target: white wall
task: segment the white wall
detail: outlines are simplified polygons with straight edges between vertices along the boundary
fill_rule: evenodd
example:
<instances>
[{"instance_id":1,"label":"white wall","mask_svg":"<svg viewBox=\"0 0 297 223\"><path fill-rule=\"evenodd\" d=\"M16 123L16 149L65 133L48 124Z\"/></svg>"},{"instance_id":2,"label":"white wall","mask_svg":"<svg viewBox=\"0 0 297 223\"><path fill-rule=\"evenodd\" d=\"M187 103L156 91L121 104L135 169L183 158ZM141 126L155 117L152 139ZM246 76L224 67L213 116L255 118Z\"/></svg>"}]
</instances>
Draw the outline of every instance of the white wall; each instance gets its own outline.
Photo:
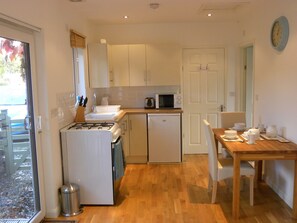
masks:
<instances>
[{"instance_id":1,"label":"white wall","mask_svg":"<svg viewBox=\"0 0 297 223\"><path fill-rule=\"evenodd\" d=\"M24 1L16 0L0 0L1 7L0 12L16 19L41 28L43 30L36 37L37 53L37 70L38 86L35 86L38 93L39 114L41 114L43 119L43 131L39 136L41 139L41 147L37 150L43 154L43 164L45 184L46 210L47 217L55 217L60 213L60 209L58 197L58 189L62 184L61 158L59 132L61 120L58 119L59 103L60 98L66 101L70 105L71 97L74 90L73 79L72 51L70 46L69 27L83 34L88 35L88 27L86 22L78 16L74 16L68 8L66 1L56 0L47 1L43 0L28 0ZM70 117L64 117L67 121ZM71 116L69 120L74 120Z\"/></svg>"},{"instance_id":2,"label":"white wall","mask_svg":"<svg viewBox=\"0 0 297 223\"><path fill-rule=\"evenodd\" d=\"M113 25L93 25L92 30L94 32L90 42L99 42L100 39L106 39L108 44L134 44L138 43L169 44L177 44L181 46L181 48L209 48L222 47L226 49L226 93L227 97L226 106L229 111L238 109L235 104L235 100L234 96L229 96L230 94L235 93L235 86L238 75L239 53L238 47L239 43L240 33L239 24L236 22L221 22L221 23L205 22L197 23L176 23L166 24L162 23L148 24L135 24Z\"/></svg>"},{"instance_id":3,"label":"white wall","mask_svg":"<svg viewBox=\"0 0 297 223\"><path fill-rule=\"evenodd\" d=\"M297 55L297 2L294 0L269 0L269 10L267 10L267 1L263 0L259 0L252 14L241 24L242 32L246 34L242 38L243 42L248 41L254 41L255 45L254 49L255 87L254 94L255 92L254 118L256 126L260 118L265 125L276 124L282 135L297 144L297 121L296 117L297 111L297 104L294 100L297 94L297 90L296 86L297 80L297 65L296 61ZM292 208L293 198L292 196L294 183L294 161L270 161L265 163L265 177L267 181ZM281 16L287 16L290 28L290 35L287 46L284 51L279 53L271 47L270 38L270 31L274 20Z\"/></svg>"}]
</instances>

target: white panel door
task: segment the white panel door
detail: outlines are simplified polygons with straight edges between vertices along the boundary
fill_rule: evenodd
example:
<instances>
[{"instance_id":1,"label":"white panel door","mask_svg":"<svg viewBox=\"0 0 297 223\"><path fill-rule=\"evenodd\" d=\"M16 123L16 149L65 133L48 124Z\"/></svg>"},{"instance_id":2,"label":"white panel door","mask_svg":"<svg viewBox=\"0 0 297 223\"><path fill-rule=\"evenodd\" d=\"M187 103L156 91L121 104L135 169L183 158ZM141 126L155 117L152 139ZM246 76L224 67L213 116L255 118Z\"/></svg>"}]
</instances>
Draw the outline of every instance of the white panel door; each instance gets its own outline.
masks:
<instances>
[{"instance_id":1,"label":"white panel door","mask_svg":"<svg viewBox=\"0 0 297 223\"><path fill-rule=\"evenodd\" d=\"M183 128L184 136L184 148L185 154L207 153L207 148L204 137L203 124L202 120L207 119L210 123L212 127L217 127L218 123L218 115L220 106L224 104L224 49L184 49L183 54L183 100L184 105L183 107L184 113L183 117L184 129Z\"/></svg>"}]
</instances>

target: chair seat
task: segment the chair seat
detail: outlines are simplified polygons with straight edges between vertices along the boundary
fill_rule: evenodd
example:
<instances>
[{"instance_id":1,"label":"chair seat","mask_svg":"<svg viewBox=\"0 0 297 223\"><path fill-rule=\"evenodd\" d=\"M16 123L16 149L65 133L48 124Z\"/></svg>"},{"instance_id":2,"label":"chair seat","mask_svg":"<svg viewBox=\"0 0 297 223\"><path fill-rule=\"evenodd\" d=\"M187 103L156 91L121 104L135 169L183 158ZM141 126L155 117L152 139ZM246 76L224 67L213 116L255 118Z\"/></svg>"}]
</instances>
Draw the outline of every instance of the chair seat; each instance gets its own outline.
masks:
<instances>
[{"instance_id":1,"label":"chair seat","mask_svg":"<svg viewBox=\"0 0 297 223\"><path fill-rule=\"evenodd\" d=\"M221 180L233 177L233 159L231 158L221 158L223 159L218 159L218 180ZM240 164L240 174L241 176L245 175L246 176L254 175L255 174L255 170L248 162L242 161Z\"/></svg>"}]
</instances>

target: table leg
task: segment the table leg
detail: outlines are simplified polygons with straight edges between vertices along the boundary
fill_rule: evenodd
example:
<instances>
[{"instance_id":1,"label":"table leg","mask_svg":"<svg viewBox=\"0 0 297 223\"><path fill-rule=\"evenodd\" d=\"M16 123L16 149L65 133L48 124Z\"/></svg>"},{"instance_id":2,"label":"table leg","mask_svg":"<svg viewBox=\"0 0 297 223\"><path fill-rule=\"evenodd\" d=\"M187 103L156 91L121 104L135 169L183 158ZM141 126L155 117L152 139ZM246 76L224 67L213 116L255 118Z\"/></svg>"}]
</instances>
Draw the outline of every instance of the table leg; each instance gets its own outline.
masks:
<instances>
[{"instance_id":1,"label":"table leg","mask_svg":"<svg viewBox=\"0 0 297 223\"><path fill-rule=\"evenodd\" d=\"M295 166L294 181L294 189L293 204L293 218L297 219L297 160L295 160Z\"/></svg>"},{"instance_id":2,"label":"table leg","mask_svg":"<svg viewBox=\"0 0 297 223\"><path fill-rule=\"evenodd\" d=\"M234 220L239 218L239 211L240 193L240 157L235 153L233 157L233 165L234 170L233 175L233 207L232 212Z\"/></svg>"}]
</instances>

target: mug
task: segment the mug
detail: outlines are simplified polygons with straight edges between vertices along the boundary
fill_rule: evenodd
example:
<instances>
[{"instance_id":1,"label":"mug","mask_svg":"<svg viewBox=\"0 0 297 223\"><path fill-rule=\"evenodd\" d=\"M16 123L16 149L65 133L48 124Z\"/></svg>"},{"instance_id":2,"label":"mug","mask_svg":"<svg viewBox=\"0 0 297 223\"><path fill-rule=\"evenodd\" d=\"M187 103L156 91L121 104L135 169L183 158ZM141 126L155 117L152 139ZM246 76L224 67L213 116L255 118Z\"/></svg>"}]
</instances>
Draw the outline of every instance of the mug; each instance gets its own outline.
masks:
<instances>
[{"instance_id":1,"label":"mug","mask_svg":"<svg viewBox=\"0 0 297 223\"><path fill-rule=\"evenodd\" d=\"M256 136L256 134L252 132L249 132L248 135L248 144L255 144Z\"/></svg>"},{"instance_id":2,"label":"mug","mask_svg":"<svg viewBox=\"0 0 297 223\"><path fill-rule=\"evenodd\" d=\"M274 138L277 137L277 129L275 125L270 125L272 126L268 126L266 130L266 136L270 138Z\"/></svg>"}]
</instances>

